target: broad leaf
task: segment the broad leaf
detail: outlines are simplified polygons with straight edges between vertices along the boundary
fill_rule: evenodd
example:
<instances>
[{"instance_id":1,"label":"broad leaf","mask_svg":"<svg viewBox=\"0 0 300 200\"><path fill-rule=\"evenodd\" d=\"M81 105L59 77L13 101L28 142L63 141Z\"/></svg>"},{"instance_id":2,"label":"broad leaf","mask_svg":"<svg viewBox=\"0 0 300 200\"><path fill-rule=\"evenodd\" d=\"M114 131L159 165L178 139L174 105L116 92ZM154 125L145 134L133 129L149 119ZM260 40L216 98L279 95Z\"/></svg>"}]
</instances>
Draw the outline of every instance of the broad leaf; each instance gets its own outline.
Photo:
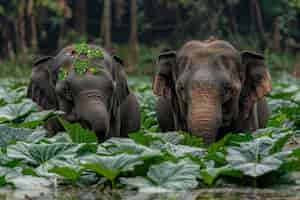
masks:
<instances>
[{"instance_id":1,"label":"broad leaf","mask_svg":"<svg viewBox=\"0 0 300 200\"><path fill-rule=\"evenodd\" d=\"M227 153L226 159L229 164L232 168L232 169L242 171L246 175L256 178L272 171L279 169L284 162L284 161L291 152L282 152L271 154L272 149L274 144L274 140L266 137L262 137L255 140L251 142L244 143L238 147L231 147L227 149L228 155Z\"/></svg>"},{"instance_id":2,"label":"broad leaf","mask_svg":"<svg viewBox=\"0 0 300 200\"><path fill-rule=\"evenodd\" d=\"M1 100L9 104L16 103L21 100L21 98L25 97L27 89L27 87L21 87L13 90L1 87L0 90L0 102Z\"/></svg>"},{"instance_id":3,"label":"broad leaf","mask_svg":"<svg viewBox=\"0 0 300 200\"><path fill-rule=\"evenodd\" d=\"M19 142L15 145L10 145L7 149L7 154L9 158L17 159L21 159L28 163L32 165L36 165L37 166L46 162L52 159L58 159L71 158L75 156L79 146L72 144L65 143L47 144L31 144L20 142Z\"/></svg>"},{"instance_id":4,"label":"broad leaf","mask_svg":"<svg viewBox=\"0 0 300 200\"><path fill-rule=\"evenodd\" d=\"M157 156L161 156L161 152L158 150L153 149L136 143L132 140L131 139L119 138L112 138L103 143L102 146L105 147L106 151L111 153L112 154L116 154L125 153L138 155L143 158Z\"/></svg>"},{"instance_id":5,"label":"broad leaf","mask_svg":"<svg viewBox=\"0 0 300 200\"><path fill-rule=\"evenodd\" d=\"M123 179L123 183L127 184L131 186L141 188L139 189L144 189L148 187L155 188L161 188L169 190L190 190L195 188L198 184L197 180L196 180L199 175L199 166L188 159L186 159L178 162L179 163L166 162L156 165L151 166L147 174L147 178L130 179Z\"/></svg>"},{"instance_id":6,"label":"broad leaf","mask_svg":"<svg viewBox=\"0 0 300 200\"><path fill-rule=\"evenodd\" d=\"M39 112L35 112L31 113L27 116L23 122L17 125L19 127L31 128L35 128L42 125L49 119L52 117L56 116L61 113L60 111L46 110Z\"/></svg>"},{"instance_id":7,"label":"broad leaf","mask_svg":"<svg viewBox=\"0 0 300 200\"><path fill-rule=\"evenodd\" d=\"M81 161L85 169L91 170L105 177L111 181L113 182L119 175L121 172L132 171L136 165L142 164L143 162L139 160L139 156L134 155L122 154L118 154L120 155L110 156L101 156L91 155L84 158Z\"/></svg>"},{"instance_id":8,"label":"broad leaf","mask_svg":"<svg viewBox=\"0 0 300 200\"><path fill-rule=\"evenodd\" d=\"M2 122L11 121L24 116L28 114L33 111L37 110L37 107L35 103L30 100L26 99L23 100L23 101L17 104L8 104L2 107L0 107L0 122Z\"/></svg>"},{"instance_id":9,"label":"broad leaf","mask_svg":"<svg viewBox=\"0 0 300 200\"><path fill-rule=\"evenodd\" d=\"M19 177L10 178L7 180L8 182L13 184L16 189L23 190L38 191L42 191L46 188L49 188L54 185L53 184L51 181L45 178L40 177L26 176L17 176Z\"/></svg>"},{"instance_id":10,"label":"broad leaf","mask_svg":"<svg viewBox=\"0 0 300 200\"><path fill-rule=\"evenodd\" d=\"M78 123L72 124L64 120L60 120L70 137L73 143L97 143L98 141L96 134L92 131L82 128L80 124Z\"/></svg>"},{"instance_id":11,"label":"broad leaf","mask_svg":"<svg viewBox=\"0 0 300 200\"><path fill-rule=\"evenodd\" d=\"M151 148L155 149L159 149L163 151L167 152L173 156L177 158L185 157L186 156L190 156L195 157L199 159L203 158L206 154L206 150L202 148L186 146L184 145L176 145L169 143L163 143L159 141L155 141L151 146Z\"/></svg>"},{"instance_id":12,"label":"broad leaf","mask_svg":"<svg viewBox=\"0 0 300 200\"><path fill-rule=\"evenodd\" d=\"M80 176L81 174L80 170L77 170L73 168L67 167L55 167L51 169L50 168L49 172L55 173L67 179L72 181L76 181Z\"/></svg>"},{"instance_id":13,"label":"broad leaf","mask_svg":"<svg viewBox=\"0 0 300 200\"><path fill-rule=\"evenodd\" d=\"M2 147L6 146L11 143L17 141L24 141L28 138L29 138L32 133L33 135L34 130L30 129L18 128L11 128L6 125L0 125L0 147Z\"/></svg>"}]
</instances>

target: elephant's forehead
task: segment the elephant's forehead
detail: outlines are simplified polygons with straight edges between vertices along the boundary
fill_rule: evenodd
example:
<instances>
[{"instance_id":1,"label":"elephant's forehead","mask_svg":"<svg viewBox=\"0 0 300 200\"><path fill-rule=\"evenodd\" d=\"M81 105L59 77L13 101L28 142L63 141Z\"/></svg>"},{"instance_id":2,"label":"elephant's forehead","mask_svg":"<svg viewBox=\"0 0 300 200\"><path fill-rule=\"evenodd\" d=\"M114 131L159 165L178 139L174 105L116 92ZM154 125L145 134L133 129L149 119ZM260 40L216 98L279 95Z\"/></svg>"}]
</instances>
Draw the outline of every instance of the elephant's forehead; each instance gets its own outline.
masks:
<instances>
[{"instance_id":1,"label":"elephant's forehead","mask_svg":"<svg viewBox=\"0 0 300 200\"><path fill-rule=\"evenodd\" d=\"M193 41L186 43L179 52L178 56L180 60L181 57L193 59L196 58L206 59L205 58L210 59L208 58L214 57L218 55L222 55L226 56L231 57L234 59L239 59L240 57L239 53L230 43L223 41L204 42L196 41Z\"/></svg>"}]
</instances>

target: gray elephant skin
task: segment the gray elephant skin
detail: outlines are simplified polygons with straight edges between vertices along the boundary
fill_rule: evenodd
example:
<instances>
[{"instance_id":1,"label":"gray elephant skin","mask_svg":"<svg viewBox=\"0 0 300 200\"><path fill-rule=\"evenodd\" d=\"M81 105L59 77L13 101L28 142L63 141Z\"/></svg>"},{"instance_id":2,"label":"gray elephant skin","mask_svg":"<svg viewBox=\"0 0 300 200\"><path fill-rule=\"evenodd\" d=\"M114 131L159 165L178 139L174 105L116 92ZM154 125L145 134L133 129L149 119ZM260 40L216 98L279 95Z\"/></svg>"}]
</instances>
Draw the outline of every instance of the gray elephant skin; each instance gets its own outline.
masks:
<instances>
[{"instance_id":1,"label":"gray elephant skin","mask_svg":"<svg viewBox=\"0 0 300 200\"><path fill-rule=\"evenodd\" d=\"M112 56L104 50L98 46L88 45L92 49L101 50L104 55L100 58L87 58L86 55L78 55L73 44L63 49L54 57L45 57L37 61L34 65L28 90L28 97L32 98L43 110L51 109L64 111L63 118L70 122L79 122L83 127L94 131L100 141L110 137L126 137L128 133L137 131L140 127L140 113L138 101L135 95L129 89L126 75L122 67L122 62L119 58ZM92 65L94 71L96 70L97 74L91 72L90 68L83 74L78 73L75 69L74 64L76 56L81 56L83 60L88 60ZM62 128L57 119L53 119L46 126L51 134L55 133ZM59 79L60 72L66 72L65 79Z\"/></svg>"},{"instance_id":2,"label":"gray elephant skin","mask_svg":"<svg viewBox=\"0 0 300 200\"><path fill-rule=\"evenodd\" d=\"M162 131L183 130L190 132L194 135L203 137L204 141L209 144L221 138L228 132L251 132L259 128L265 127L268 119L268 109L265 97L271 90L271 77L268 69L264 62L264 57L256 53L246 51L240 52L228 42L214 39L203 41L190 41L184 44L180 51L164 50L159 56L157 70L153 83L153 93L159 97L157 108L157 112L159 124Z\"/></svg>"}]
</instances>

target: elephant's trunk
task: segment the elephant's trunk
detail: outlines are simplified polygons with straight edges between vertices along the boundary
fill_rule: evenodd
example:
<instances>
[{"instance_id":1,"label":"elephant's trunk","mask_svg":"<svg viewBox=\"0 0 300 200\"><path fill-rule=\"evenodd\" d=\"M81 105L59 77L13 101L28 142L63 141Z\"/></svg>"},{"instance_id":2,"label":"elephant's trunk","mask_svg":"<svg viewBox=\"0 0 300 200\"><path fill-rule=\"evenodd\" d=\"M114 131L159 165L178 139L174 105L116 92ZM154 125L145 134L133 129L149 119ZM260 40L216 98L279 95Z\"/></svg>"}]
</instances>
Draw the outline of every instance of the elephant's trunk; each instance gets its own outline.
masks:
<instances>
[{"instance_id":1,"label":"elephant's trunk","mask_svg":"<svg viewBox=\"0 0 300 200\"><path fill-rule=\"evenodd\" d=\"M188 109L188 128L193 134L199 136L203 136L204 142L209 144L215 141L218 130L221 124L222 118L222 111L221 104L218 98L218 93L216 90L208 89L192 89L191 102Z\"/></svg>"},{"instance_id":2,"label":"elephant's trunk","mask_svg":"<svg viewBox=\"0 0 300 200\"><path fill-rule=\"evenodd\" d=\"M76 113L78 116L80 122L83 126L92 130L96 133L99 140L101 140L107 137L109 132L110 126L109 127L110 116L107 110L107 106L104 104L103 99L104 98L99 91L95 90L90 90L88 91L80 92L78 101L74 104L76 104Z\"/></svg>"}]
</instances>

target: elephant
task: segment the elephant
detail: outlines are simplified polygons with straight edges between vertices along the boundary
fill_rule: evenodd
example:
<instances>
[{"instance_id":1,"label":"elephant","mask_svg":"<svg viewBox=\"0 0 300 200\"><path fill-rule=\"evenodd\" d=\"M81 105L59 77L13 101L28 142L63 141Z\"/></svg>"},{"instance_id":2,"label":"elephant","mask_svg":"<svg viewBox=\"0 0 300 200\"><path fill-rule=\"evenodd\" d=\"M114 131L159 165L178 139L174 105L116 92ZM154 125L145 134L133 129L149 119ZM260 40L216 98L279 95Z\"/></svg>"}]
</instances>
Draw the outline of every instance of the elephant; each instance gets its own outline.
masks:
<instances>
[{"instance_id":1,"label":"elephant","mask_svg":"<svg viewBox=\"0 0 300 200\"><path fill-rule=\"evenodd\" d=\"M60 110L64 112L62 118L70 123L79 122L82 127L87 128L95 132L99 141L103 140L110 137L125 137L130 133L139 130L140 126L140 109L138 101L135 95L129 89L125 72L122 68L123 62L120 58L111 55L100 47L93 45L84 45L80 48L75 45L70 45L61 50L55 57L44 57L35 62L33 67L27 95L40 106L42 110L49 109ZM52 120L46 126L51 133L57 133L62 127L57 120Z\"/></svg>"},{"instance_id":2,"label":"elephant","mask_svg":"<svg viewBox=\"0 0 300 200\"><path fill-rule=\"evenodd\" d=\"M259 128L265 127L268 119L268 106L265 97L272 91L271 77L268 69L264 62L264 56L257 53L248 51L238 51L231 43L221 40L214 39L202 41L193 40L187 42L177 51L166 49L162 51L158 57L157 68L153 81L152 89L154 94L159 97L156 108L159 125L162 132L180 130L189 132L193 135L202 137L206 144L210 144L222 138L226 133L230 132L234 133L241 132L249 133Z\"/></svg>"}]
</instances>

